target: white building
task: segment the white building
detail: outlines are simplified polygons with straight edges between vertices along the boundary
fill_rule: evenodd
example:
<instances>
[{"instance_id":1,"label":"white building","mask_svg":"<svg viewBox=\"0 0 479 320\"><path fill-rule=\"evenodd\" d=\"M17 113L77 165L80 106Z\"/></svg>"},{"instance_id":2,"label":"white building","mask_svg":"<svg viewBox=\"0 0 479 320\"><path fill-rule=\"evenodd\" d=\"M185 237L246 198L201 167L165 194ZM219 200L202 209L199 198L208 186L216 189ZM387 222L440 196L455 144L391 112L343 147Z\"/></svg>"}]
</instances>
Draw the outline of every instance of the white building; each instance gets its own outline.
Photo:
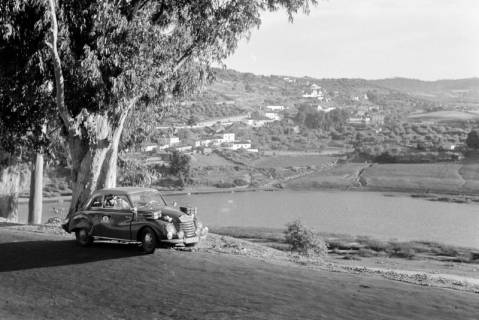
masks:
<instances>
[{"instance_id":1,"label":"white building","mask_svg":"<svg viewBox=\"0 0 479 320\"><path fill-rule=\"evenodd\" d=\"M277 106L273 105L269 105L271 106L267 106L264 108L270 111L284 111L286 108L284 106L276 105Z\"/></svg>"},{"instance_id":2,"label":"white building","mask_svg":"<svg viewBox=\"0 0 479 320\"><path fill-rule=\"evenodd\" d=\"M249 141L236 141L228 146L228 149L232 150L247 149L251 149L251 142Z\"/></svg>"},{"instance_id":3,"label":"white building","mask_svg":"<svg viewBox=\"0 0 479 320\"><path fill-rule=\"evenodd\" d=\"M180 141L179 137L173 136L167 136L165 139L165 144L171 147L172 146L173 146L180 143Z\"/></svg>"},{"instance_id":4,"label":"white building","mask_svg":"<svg viewBox=\"0 0 479 320\"><path fill-rule=\"evenodd\" d=\"M146 152L150 152L156 150L158 147L159 146L155 144L151 144L149 145L145 145L144 150Z\"/></svg>"},{"instance_id":5,"label":"white building","mask_svg":"<svg viewBox=\"0 0 479 320\"><path fill-rule=\"evenodd\" d=\"M322 111L327 113L337 108L335 107L323 107L320 105L317 106L317 111Z\"/></svg>"},{"instance_id":6,"label":"white building","mask_svg":"<svg viewBox=\"0 0 479 320\"><path fill-rule=\"evenodd\" d=\"M223 141L221 142L234 142L235 140L235 134L233 133L223 133Z\"/></svg>"},{"instance_id":7,"label":"white building","mask_svg":"<svg viewBox=\"0 0 479 320\"><path fill-rule=\"evenodd\" d=\"M321 87L315 84L312 84L309 90L309 93L305 93L301 96L303 97L310 98L316 98L321 101L324 99L324 95Z\"/></svg>"},{"instance_id":8,"label":"white building","mask_svg":"<svg viewBox=\"0 0 479 320\"><path fill-rule=\"evenodd\" d=\"M265 115L264 116L272 120L277 121L281 120L281 119L280 115L274 112L267 112L263 114Z\"/></svg>"},{"instance_id":9,"label":"white building","mask_svg":"<svg viewBox=\"0 0 479 320\"><path fill-rule=\"evenodd\" d=\"M195 142L195 147L196 147L219 146L224 143L231 143L235 141L235 134L233 133L224 133L220 135L209 136L205 136L196 141Z\"/></svg>"},{"instance_id":10,"label":"white building","mask_svg":"<svg viewBox=\"0 0 479 320\"><path fill-rule=\"evenodd\" d=\"M187 152L192 150L192 146L186 145L182 146L175 146L177 147L173 148L179 152Z\"/></svg>"},{"instance_id":11,"label":"white building","mask_svg":"<svg viewBox=\"0 0 479 320\"><path fill-rule=\"evenodd\" d=\"M250 119L246 119L242 122L249 126L256 127L261 127L265 125L267 123L269 123L275 121L270 119L266 120L260 120Z\"/></svg>"}]
</instances>

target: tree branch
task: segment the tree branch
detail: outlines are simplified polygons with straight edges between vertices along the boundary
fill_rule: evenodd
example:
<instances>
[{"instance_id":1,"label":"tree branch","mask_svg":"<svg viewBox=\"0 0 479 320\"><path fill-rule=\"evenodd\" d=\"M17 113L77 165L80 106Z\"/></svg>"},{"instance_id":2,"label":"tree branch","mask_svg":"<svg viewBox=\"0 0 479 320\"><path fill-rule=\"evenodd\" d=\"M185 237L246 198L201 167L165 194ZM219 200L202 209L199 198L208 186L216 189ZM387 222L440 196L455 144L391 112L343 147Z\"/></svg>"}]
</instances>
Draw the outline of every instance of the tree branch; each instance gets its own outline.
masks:
<instances>
[{"instance_id":1,"label":"tree branch","mask_svg":"<svg viewBox=\"0 0 479 320\"><path fill-rule=\"evenodd\" d=\"M56 14L55 9L55 0L49 0L49 8L51 16L51 42L46 42L46 45L49 47L53 57L53 63L55 76L56 88L56 103L62 120L65 127L69 128L70 124L73 120L71 115L65 105L64 88L64 81L61 64L61 60L58 51L57 47L58 33L58 26Z\"/></svg>"},{"instance_id":2,"label":"tree branch","mask_svg":"<svg viewBox=\"0 0 479 320\"><path fill-rule=\"evenodd\" d=\"M172 71L175 73L183 66L187 59L188 58L192 55L195 44L192 44L184 53L180 58L175 64Z\"/></svg>"}]
</instances>

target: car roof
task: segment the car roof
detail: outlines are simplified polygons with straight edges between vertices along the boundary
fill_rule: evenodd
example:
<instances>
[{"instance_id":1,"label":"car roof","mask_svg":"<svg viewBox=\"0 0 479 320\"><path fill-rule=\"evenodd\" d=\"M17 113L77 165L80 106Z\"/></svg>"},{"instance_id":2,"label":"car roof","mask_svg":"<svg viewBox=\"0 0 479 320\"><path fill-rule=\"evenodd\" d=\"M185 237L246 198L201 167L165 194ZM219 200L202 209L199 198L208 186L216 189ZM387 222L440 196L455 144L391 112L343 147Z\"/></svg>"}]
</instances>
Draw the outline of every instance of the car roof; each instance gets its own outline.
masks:
<instances>
[{"instance_id":1,"label":"car roof","mask_svg":"<svg viewBox=\"0 0 479 320\"><path fill-rule=\"evenodd\" d=\"M104 195L111 194L115 194L119 195L122 194L129 195L144 192L157 192L158 190L152 188L134 187L119 187L115 188L107 188L98 190L94 192L92 196Z\"/></svg>"}]
</instances>

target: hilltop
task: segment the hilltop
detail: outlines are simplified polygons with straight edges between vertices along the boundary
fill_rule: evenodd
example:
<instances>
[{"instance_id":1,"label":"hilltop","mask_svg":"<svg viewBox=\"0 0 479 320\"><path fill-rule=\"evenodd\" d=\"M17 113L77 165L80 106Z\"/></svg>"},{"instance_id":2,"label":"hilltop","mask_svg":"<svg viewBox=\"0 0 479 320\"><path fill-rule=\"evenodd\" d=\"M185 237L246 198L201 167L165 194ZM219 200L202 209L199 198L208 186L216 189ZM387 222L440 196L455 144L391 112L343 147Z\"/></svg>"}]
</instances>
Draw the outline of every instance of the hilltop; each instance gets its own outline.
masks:
<instances>
[{"instance_id":1,"label":"hilltop","mask_svg":"<svg viewBox=\"0 0 479 320\"><path fill-rule=\"evenodd\" d=\"M393 78L389 79L375 80L369 81L379 86L395 90L425 99L445 103L468 104L477 104L479 101L479 78L474 78L451 80L423 81L414 79L400 78Z\"/></svg>"}]
</instances>

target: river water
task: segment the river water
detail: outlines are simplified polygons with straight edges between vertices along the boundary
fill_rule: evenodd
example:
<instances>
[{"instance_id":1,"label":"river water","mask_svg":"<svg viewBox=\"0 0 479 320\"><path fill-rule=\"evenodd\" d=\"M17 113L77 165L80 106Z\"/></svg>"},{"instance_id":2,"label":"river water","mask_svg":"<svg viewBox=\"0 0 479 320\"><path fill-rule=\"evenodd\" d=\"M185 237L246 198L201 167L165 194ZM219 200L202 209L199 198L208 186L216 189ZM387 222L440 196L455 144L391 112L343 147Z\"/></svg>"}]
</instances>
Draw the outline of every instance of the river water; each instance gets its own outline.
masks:
<instances>
[{"instance_id":1,"label":"river water","mask_svg":"<svg viewBox=\"0 0 479 320\"><path fill-rule=\"evenodd\" d=\"M322 232L369 236L386 240L394 239L401 240L427 240L456 245L479 248L479 204L463 204L429 201L424 199L412 198L404 194L395 194L388 196L379 192L317 191L292 191L286 190L275 192L246 192L169 196L168 200L175 200L181 205L197 206L202 221L209 226L231 226L284 228L285 224L299 218L306 224ZM43 218L45 222L53 213L53 208L68 207L69 202L61 204L45 204ZM19 221L25 223L27 219L28 204L19 205Z\"/></svg>"},{"instance_id":2,"label":"river water","mask_svg":"<svg viewBox=\"0 0 479 320\"><path fill-rule=\"evenodd\" d=\"M401 194L387 195L377 192L310 191L280 191L278 192L252 192L194 195L169 197L179 202L198 207L199 215L205 224L212 226L251 226L284 228L285 224L299 218L306 224L324 232L364 235L386 240L392 239L403 240L428 240L463 246L479 248L479 205L437 202L414 198Z\"/></svg>"}]
</instances>

